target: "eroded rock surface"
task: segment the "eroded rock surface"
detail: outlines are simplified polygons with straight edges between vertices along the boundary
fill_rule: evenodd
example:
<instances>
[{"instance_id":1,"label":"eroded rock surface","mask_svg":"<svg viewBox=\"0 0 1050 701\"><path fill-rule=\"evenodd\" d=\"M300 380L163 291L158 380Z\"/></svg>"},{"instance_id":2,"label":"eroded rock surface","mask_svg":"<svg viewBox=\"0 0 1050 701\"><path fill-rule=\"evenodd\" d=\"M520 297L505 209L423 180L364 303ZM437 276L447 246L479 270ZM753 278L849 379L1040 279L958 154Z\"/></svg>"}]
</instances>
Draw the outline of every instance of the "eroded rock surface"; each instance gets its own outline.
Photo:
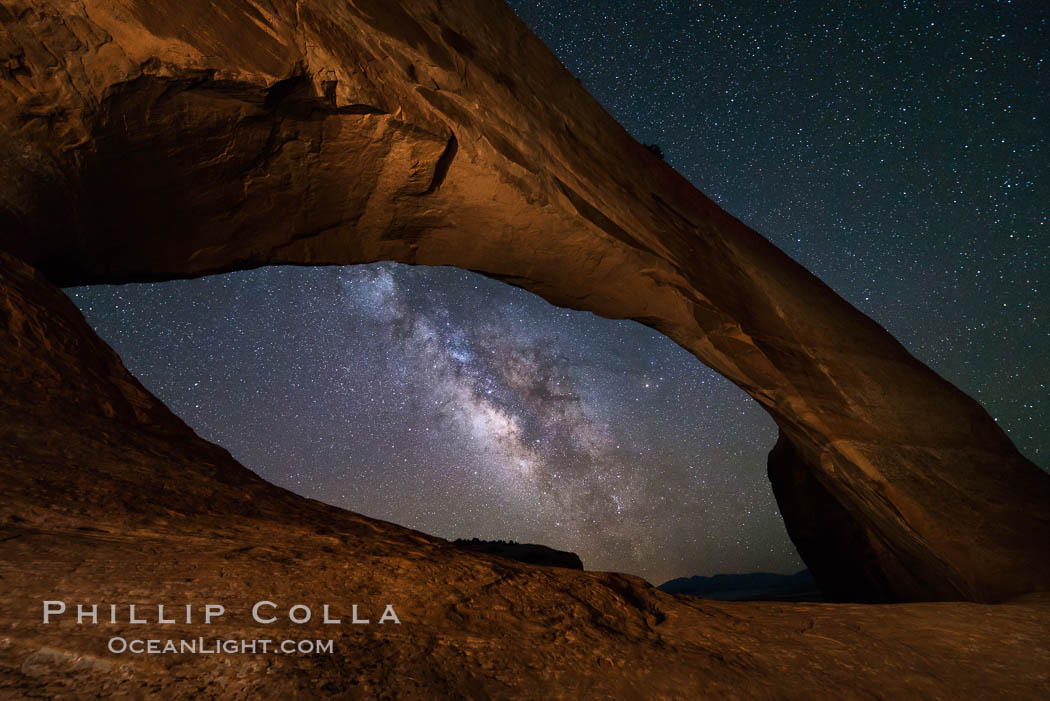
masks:
<instances>
[{"instance_id":1,"label":"eroded rock surface","mask_svg":"<svg viewBox=\"0 0 1050 701\"><path fill-rule=\"evenodd\" d=\"M712 602L665 594L635 577L524 564L462 550L440 539L311 501L265 483L219 448L200 439L142 388L87 325L71 302L34 270L0 252L0 363L6 370L0 413L0 698L404 698L667 699L700 698L988 698L1045 699L1050 683L1050 600L1039 596L1007 604L938 603L883 606ZM194 640L333 640L331 654L114 654L106 650L110 639ZM251 619L251 607L259 600L272 600L278 621L264 626ZM76 625L75 604L100 603L100 625ZM311 606L314 616L304 625L289 624L286 613L294 603ZM65 601L70 612L42 625L44 600ZM200 608L207 603L224 604L227 613L205 627ZM148 624L129 624L127 605L135 603ZM388 602L401 622L376 623ZM165 604L174 624L157 624L157 604ZM325 603L342 624L325 625L320 613ZM369 625L349 624L354 603ZM191 625L180 618L186 602L196 607ZM118 624L107 623L110 603L119 605Z\"/></svg>"},{"instance_id":2,"label":"eroded rock surface","mask_svg":"<svg viewBox=\"0 0 1050 701\"><path fill-rule=\"evenodd\" d=\"M913 358L887 333L758 235L724 212L616 124L503 3L483 1L291 0L211 2L200 0L87 0L79 3L15 0L0 7L0 246L34 265L58 285L166 279L283 263L330 264L388 260L469 268L534 291L557 304L643 322L663 332L751 394L776 420L782 432L768 469L790 533L820 584L834 597L867 600L965 599L990 602L1050 587L1049 477L1021 455L980 406Z\"/></svg>"}]
</instances>

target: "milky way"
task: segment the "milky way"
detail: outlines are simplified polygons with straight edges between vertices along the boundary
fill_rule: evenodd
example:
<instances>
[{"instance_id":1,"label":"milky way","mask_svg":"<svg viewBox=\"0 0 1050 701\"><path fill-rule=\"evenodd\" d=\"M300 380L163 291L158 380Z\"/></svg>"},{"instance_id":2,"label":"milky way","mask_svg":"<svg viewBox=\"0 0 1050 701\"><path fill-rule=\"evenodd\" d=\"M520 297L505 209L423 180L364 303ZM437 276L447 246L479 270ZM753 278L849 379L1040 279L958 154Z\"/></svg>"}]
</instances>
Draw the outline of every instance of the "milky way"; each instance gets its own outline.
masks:
<instances>
[{"instance_id":1,"label":"milky way","mask_svg":"<svg viewBox=\"0 0 1050 701\"><path fill-rule=\"evenodd\" d=\"M760 570L791 572L802 567L779 518L763 469L776 429L754 402L670 341L632 322L614 322L552 307L533 295L462 271L383 265L344 268L270 268L192 281L69 290L71 296L139 378L204 437L216 441L263 477L311 497L442 536L515 539L574 550L589 568L629 571L659 582L674 576ZM1050 330L1046 324L1050 267L1048 11L1031 3L893 3L531 2L510 4L623 125L642 142L659 142L668 162L732 213L756 228L897 336L913 353L984 404L1026 454L1045 468L1050 450Z\"/></svg>"},{"instance_id":2,"label":"milky way","mask_svg":"<svg viewBox=\"0 0 1050 701\"><path fill-rule=\"evenodd\" d=\"M753 401L674 343L641 325L555 308L531 294L473 274L446 268L415 268L390 263L340 268L270 268L192 281L74 289L70 295L138 377L203 436L222 445L264 477L304 495L446 537L478 537L540 542L577 552L591 568L636 572L661 582L681 572L771 569L789 572L801 566L785 532L764 476L764 456L775 440L775 426Z\"/></svg>"}]
</instances>

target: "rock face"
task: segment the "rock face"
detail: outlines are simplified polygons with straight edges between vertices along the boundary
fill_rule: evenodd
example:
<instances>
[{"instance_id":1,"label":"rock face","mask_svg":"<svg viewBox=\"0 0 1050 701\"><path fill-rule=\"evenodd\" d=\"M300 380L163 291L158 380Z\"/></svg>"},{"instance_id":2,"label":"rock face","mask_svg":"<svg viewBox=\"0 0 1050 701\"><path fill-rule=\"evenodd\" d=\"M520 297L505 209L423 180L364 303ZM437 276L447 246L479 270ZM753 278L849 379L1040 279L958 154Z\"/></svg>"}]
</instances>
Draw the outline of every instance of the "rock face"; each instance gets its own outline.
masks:
<instances>
[{"instance_id":1,"label":"rock face","mask_svg":"<svg viewBox=\"0 0 1050 701\"><path fill-rule=\"evenodd\" d=\"M781 437L770 455L769 474L790 534L824 590L842 600L997 600L1050 587L1049 477L1022 456L980 406L909 355L892 337L757 234L724 212L616 124L506 6L489 1L281 0L212 3L201 0L87 0L81 3L15 0L0 7L0 157L0 245L60 285L169 279L275 264L342 264L388 260L469 268L530 290L557 304L645 323L661 331L751 394L777 421Z\"/></svg>"},{"instance_id":2,"label":"rock face","mask_svg":"<svg viewBox=\"0 0 1050 701\"><path fill-rule=\"evenodd\" d=\"M463 550L446 541L305 499L263 482L221 449L200 439L140 386L64 295L30 267L0 252L0 363L5 370L0 417L0 698L329 698L763 698L870 698L873 692L893 698L1045 698L1050 656L1050 598L996 605L962 603L858 605L715 602L665 594L635 577L529 565ZM108 651L109 640L197 640L333 641L334 649L322 654L116 654ZM251 607L260 600L274 601L276 622L262 625L251 618ZM77 624L75 605L101 603L100 624ZM69 611L42 625L42 601L64 601ZM288 609L295 604L310 606L314 616L303 626L288 622ZM204 626L200 609L207 603L223 604L226 613ZM377 623L386 604L392 605L401 623ZM136 604L148 624L130 624L127 604ZM177 623L156 624L159 603ZM186 602L196 607L191 624L180 614ZM350 624L354 604L368 625ZM322 605L342 623L323 624ZM120 607L116 623L108 623L109 603Z\"/></svg>"},{"instance_id":3,"label":"rock face","mask_svg":"<svg viewBox=\"0 0 1050 701\"><path fill-rule=\"evenodd\" d=\"M584 570L582 561L577 554L572 552L562 551L539 544L529 544L501 541L486 541L475 538L470 540L458 539L453 543L461 549L494 555L530 564L545 566L552 566L580 570Z\"/></svg>"}]
</instances>

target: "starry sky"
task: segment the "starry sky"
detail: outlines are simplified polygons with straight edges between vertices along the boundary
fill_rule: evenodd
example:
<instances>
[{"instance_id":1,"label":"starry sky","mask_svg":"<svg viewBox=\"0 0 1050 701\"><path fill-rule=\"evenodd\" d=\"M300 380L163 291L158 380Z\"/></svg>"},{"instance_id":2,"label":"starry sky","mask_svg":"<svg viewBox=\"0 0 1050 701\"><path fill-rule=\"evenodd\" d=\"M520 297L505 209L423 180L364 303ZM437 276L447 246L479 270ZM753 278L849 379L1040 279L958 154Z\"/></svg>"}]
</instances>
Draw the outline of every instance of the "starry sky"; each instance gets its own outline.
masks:
<instances>
[{"instance_id":1,"label":"starry sky","mask_svg":"<svg viewBox=\"0 0 1050 701\"><path fill-rule=\"evenodd\" d=\"M69 295L137 377L204 437L219 443L266 479L311 497L445 537L483 537L543 543L579 553L587 568L631 572L658 583L675 576L763 570L788 573L803 567L784 530L764 473L765 455L775 442L775 425L752 400L673 343L643 326L556 308L530 294L461 270L383 265L263 269L189 281L69 289ZM1050 468L1050 168L1050 9L1041 3L869 2L513 2L509 3L595 97L641 142L660 144L667 160L720 205L766 236L899 338L915 355L983 403L1028 457Z\"/></svg>"}]
</instances>

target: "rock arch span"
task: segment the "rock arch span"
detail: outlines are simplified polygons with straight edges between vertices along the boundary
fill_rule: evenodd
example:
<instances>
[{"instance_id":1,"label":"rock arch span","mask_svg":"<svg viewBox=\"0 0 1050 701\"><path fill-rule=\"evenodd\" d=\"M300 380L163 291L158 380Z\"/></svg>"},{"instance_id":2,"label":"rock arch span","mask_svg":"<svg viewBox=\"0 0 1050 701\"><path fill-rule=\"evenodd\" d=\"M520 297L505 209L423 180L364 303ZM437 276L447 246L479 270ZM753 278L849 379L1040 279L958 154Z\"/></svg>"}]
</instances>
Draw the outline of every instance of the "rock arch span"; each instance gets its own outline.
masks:
<instances>
[{"instance_id":1,"label":"rock arch span","mask_svg":"<svg viewBox=\"0 0 1050 701\"><path fill-rule=\"evenodd\" d=\"M981 406L917 361L886 332L760 236L723 211L624 131L505 6L493 1L282 0L213 4L186 0L131 0L58 5L42 0L20 0L0 8L5 58L0 94L0 245L62 285L171 279L276 264L345 264L383 260L463 267L526 288L559 305L640 321L661 331L748 392L770 412L781 430L768 470L790 534L823 587L834 597L868 600L966 599L991 602L1050 587L1050 525L1043 512L1050 501L1050 477L1023 458Z\"/></svg>"}]
</instances>

